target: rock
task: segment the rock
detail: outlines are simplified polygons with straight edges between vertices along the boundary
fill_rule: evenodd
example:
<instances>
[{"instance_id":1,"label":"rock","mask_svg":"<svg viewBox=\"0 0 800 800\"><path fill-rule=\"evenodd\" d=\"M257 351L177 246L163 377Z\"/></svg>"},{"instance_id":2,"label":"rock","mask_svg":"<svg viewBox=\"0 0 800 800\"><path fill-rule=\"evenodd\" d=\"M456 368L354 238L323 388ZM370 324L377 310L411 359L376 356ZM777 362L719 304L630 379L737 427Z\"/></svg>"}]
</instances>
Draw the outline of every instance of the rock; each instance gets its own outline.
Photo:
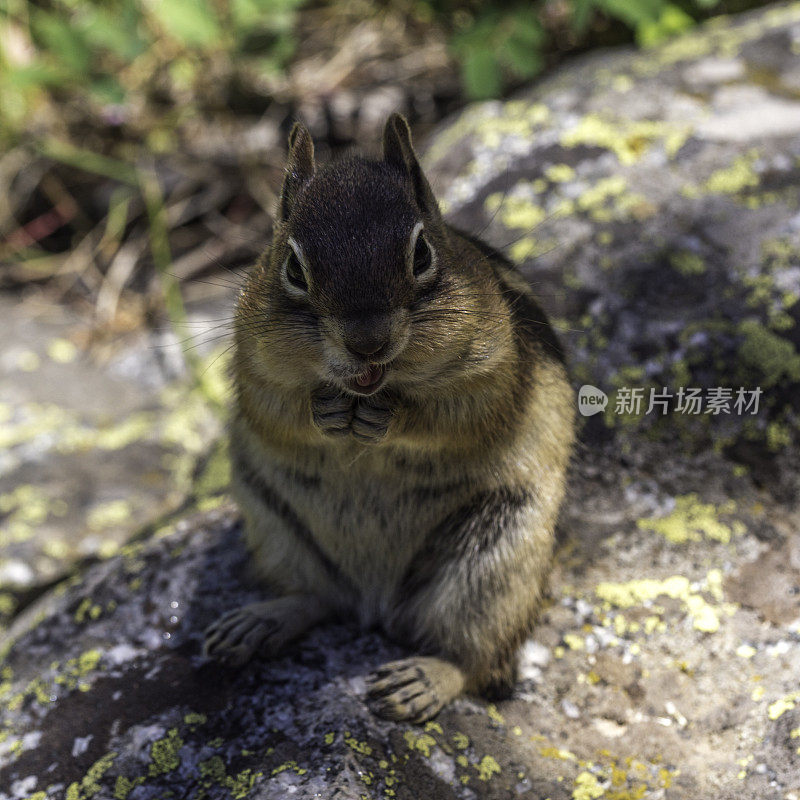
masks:
<instances>
[{"instance_id":1,"label":"rock","mask_svg":"<svg viewBox=\"0 0 800 800\"><path fill-rule=\"evenodd\" d=\"M0 296L0 334L4 343L0 363L0 522L4 528L0 541L0 626L17 604L24 605L73 570L82 560L110 556L139 528L181 505L188 492L195 462L220 435L221 425L202 393L176 380L181 348L170 337L154 333L133 334L119 341L112 351L95 348L91 354L79 345L87 330L76 315L34 297L19 301ZM196 309L195 317L220 317L227 310ZM210 338L198 325L192 326L201 344ZM209 384L216 377L220 364L206 372Z\"/></svg>"},{"instance_id":2,"label":"rock","mask_svg":"<svg viewBox=\"0 0 800 800\"><path fill-rule=\"evenodd\" d=\"M156 798L550 798L556 800L609 797L784 800L800 792L800 628L795 597L780 594L798 583L800 543L796 503L797 424L800 179L795 113L800 7L780 6L703 28L653 51L595 54L512 101L475 106L437 133L427 157L454 220L500 244L510 243L569 342L577 387L588 382L609 394L606 412L586 418L563 520L549 604L525 653L522 676L512 698L496 705L461 697L423 728L376 719L364 703L364 677L373 667L406 651L347 622L321 627L280 659L228 671L199 655L202 631L217 615L262 594L249 577L236 511L224 507L187 517L85 569L18 615L7 638L0 676L0 799ZM615 414L622 388L764 388L758 414Z\"/></svg>"},{"instance_id":3,"label":"rock","mask_svg":"<svg viewBox=\"0 0 800 800\"><path fill-rule=\"evenodd\" d=\"M795 88L800 69L797 8L777 6L728 25L708 25L657 50L592 57L514 100L476 105L435 137L426 160L455 223L483 235L523 264L569 344L576 384L592 384L610 395L606 411L587 421L587 435L596 440L610 435L630 450L643 429L695 452L711 447L724 451L773 493L789 498L796 495L800 391L800 101ZM678 387L697 388L703 401L700 413L677 412ZM641 409L627 401L623 414L616 411L630 388L642 389ZM657 403L648 414L651 392L669 394L669 415ZM718 386L726 399L719 414L708 401ZM758 414L744 404L759 389Z\"/></svg>"}]
</instances>

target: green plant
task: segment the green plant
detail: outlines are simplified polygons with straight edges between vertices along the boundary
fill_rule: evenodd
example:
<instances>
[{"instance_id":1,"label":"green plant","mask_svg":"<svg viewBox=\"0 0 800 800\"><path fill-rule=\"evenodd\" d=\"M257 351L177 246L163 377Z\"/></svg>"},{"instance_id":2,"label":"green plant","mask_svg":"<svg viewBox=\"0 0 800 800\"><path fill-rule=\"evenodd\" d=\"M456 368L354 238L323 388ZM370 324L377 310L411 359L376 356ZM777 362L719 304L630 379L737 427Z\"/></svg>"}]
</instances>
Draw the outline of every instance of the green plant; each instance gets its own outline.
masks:
<instances>
[{"instance_id":1,"label":"green plant","mask_svg":"<svg viewBox=\"0 0 800 800\"><path fill-rule=\"evenodd\" d=\"M36 4L22 0L0 0L0 128L6 141L24 127L49 98L73 100L99 112L137 100L155 92L191 99L183 111L201 104L208 89L209 66L214 74L244 70L267 76L283 68L293 52L295 12L306 0L54 0ZM221 61L228 69L218 69Z\"/></svg>"},{"instance_id":2,"label":"green plant","mask_svg":"<svg viewBox=\"0 0 800 800\"><path fill-rule=\"evenodd\" d=\"M556 32L566 30L576 44L585 41L592 26L600 19L620 23L632 32L638 44L645 47L654 45L691 27L699 17L717 4L720 0L687 0L680 4L666 0L574 0L558 4L542 0L531 2L513 3L495 0L489 3L474 3L467 8L453 9L444 1L434 3L433 8L443 21L452 26L451 49L461 65L462 79L467 93L473 100L499 96L508 85L532 78L544 67L546 54L556 49L553 39Z\"/></svg>"}]
</instances>

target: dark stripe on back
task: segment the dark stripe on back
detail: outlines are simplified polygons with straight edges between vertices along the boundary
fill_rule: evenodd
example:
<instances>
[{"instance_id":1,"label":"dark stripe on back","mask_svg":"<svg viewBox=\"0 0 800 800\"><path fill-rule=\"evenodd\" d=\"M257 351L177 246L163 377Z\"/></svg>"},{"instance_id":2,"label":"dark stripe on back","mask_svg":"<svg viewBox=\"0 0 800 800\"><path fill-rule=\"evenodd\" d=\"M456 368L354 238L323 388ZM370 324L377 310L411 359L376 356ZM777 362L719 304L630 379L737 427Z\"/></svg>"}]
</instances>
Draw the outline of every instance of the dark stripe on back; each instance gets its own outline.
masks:
<instances>
[{"instance_id":1,"label":"dark stripe on back","mask_svg":"<svg viewBox=\"0 0 800 800\"><path fill-rule=\"evenodd\" d=\"M426 542L413 557L397 590L398 603L403 603L433 582L442 570L455 561L465 563L470 572L477 568L484 553L496 546L508 528L515 524L517 515L532 499L531 493L524 490L498 489L478 493L467 503L454 511L429 533Z\"/></svg>"},{"instance_id":2,"label":"dark stripe on back","mask_svg":"<svg viewBox=\"0 0 800 800\"><path fill-rule=\"evenodd\" d=\"M284 521L294 534L317 558L331 578L356 595L357 590L350 580L327 555L316 541L311 531L288 502L278 494L276 490L267 483L242 452L233 455L234 464L241 479L265 505L269 510Z\"/></svg>"}]
</instances>

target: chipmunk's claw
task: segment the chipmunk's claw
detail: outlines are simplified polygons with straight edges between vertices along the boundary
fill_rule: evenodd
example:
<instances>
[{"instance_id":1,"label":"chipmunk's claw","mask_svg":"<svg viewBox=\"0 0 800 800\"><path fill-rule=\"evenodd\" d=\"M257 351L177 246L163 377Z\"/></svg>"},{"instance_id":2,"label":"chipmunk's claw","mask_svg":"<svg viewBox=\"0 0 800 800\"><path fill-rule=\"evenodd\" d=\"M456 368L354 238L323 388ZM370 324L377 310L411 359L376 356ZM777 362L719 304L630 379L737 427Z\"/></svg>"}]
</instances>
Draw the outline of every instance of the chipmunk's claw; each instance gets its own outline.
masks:
<instances>
[{"instance_id":1,"label":"chipmunk's claw","mask_svg":"<svg viewBox=\"0 0 800 800\"><path fill-rule=\"evenodd\" d=\"M277 651L283 643L281 635L281 625L279 620L256 612L251 606L245 606L227 613L207 628L205 633L204 654L232 666L240 666L247 662L259 651L275 649Z\"/></svg>"},{"instance_id":2,"label":"chipmunk's claw","mask_svg":"<svg viewBox=\"0 0 800 800\"><path fill-rule=\"evenodd\" d=\"M331 436L348 436L351 432L354 400L333 386L325 386L312 394L311 401L313 422L324 433Z\"/></svg>"},{"instance_id":3,"label":"chipmunk's claw","mask_svg":"<svg viewBox=\"0 0 800 800\"><path fill-rule=\"evenodd\" d=\"M385 437L392 418L392 409L385 398L371 397L357 401L355 408L351 427L354 438L364 443L376 443Z\"/></svg>"},{"instance_id":4,"label":"chipmunk's claw","mask_svg":"<svg viewBox=\"0 0 800 800\"><path fill-rule=\"evenodd\" d=\"M339 437L351 436L361 443L376 443L383 439L387 432L392 416L392 409L387 399L380 394L358 399L344 393L334 386L323 386L312 394L311 399L312 417L315 425L328 436Z\"/></svg>"},{"instance_id":5,"label":"chipmunk's claw","mask_svg":"<svg viewBox=\"0 0 800 800\"><path fill-rule=\"evenodd\" d=\"M464 684L463 674L455 665L438 658L415 657L385 664L367 678L367 693L376 714L385 718L397 721L405 720L416 723L424 722L437 714L443 706L460 693Z\"/></svg>"}]
</instances>

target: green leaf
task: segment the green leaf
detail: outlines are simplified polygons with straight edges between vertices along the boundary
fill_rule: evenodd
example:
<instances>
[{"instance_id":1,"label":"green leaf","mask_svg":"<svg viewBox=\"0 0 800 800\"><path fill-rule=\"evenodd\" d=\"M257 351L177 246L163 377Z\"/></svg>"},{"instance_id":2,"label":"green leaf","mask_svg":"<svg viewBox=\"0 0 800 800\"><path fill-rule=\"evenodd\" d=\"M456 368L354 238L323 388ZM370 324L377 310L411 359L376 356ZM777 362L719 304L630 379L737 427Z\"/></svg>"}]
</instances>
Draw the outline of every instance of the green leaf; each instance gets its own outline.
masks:
<instances>
[{"instance_id":1,"label":"green leaf","mask_svg":"<svg viewBox=\"0 0 800 800\"><path fill-rule=\"evenodd\" d=\"M131 61L146 49L146 44L139 34L138 30L142 15L135 6L127 6L121 10L121 14L112 15L108 10L97 7L88 8L80 23L86 39L93 47L110 51L125 61Z\"/></svg>"},{"instance_id":2,"label":"green leaf","mask_svg":"<svg viewBox=\"0 0 800 800\"><path fill-rule=\"evenodd\" d=\"M572 0L571 28L575 33L582 34L586 31L598 6L598 0Z\"/></svg>"},{"instance_id":3,"label":"green leaf","mask_svg":"<svg viewBox=\"0 0 800 800\"><path fill-rule=\"evenodd\" d=\"M658 44L669 38L681 33L694 25L694 20L679 7L672 5L667 5L663 11L657 22L640 25L637 29L636 34L637 40L641 46L648 47Z\"/></svg>"},{"instance_id":4,"label":"green leaf","mask_svg":"<svg viewBox=\"0 0 800 800\"><path fill-rule=\"evenodd\" d=\"M598 0L598 6L609 15L625 23L637 30L639 26L657 22L666 4L664 0L615 0Z\"/></svg>"},{"instance_id":5,"label":"green leaf","mask_svg":"<svg viewBox=\"0 0 800 800\"><path fill-rule=\"evenodd\" d=\"M205 0L158 0L147 6L166 33L188 47L211 47L221 43L222 33L217 17Z\"/></svg>"},{"instance_id":6,"label":"green leaf","mask_svg":"<svg viewBox=\"0 0 800 800\"><path fill-rule=\"evenodd\" d=\"M475 49L468 53L462 63L462 78L468 95L473 99L486 99L499 96L502 90L502 83L499 65L492 49Z\"/></svg>"},{"instance_id":7,"label":"green leaf","mask_svg":"<svg viewBox=\"0 0 800 800\"><path fill-rule=\"evenodd\" d=\"M91 61L91 50L81 34L66 20L49 12L39 11L31 17L31 26L35 36L43 43L53 57L71 72L79 75L84 74L88 71Z\"/></svg>"},{"instance_id":8,"label":"green leaf","mask_svg":"<svg viewBox=\"0 0 800 800\"><path fill-rule=\"evenodd\" d=\"M126 184L138 185L138 177L135 168L125 162L114 159L77 147L53 137L37 142L37 147L45 156L85 171L105 176Z\"/></svg>"},{"instance_id":9,"label":"green leaf","mask_svg":"<svg viewBox=\"0 0 800 800\"><path fill-rule=\"evenodd\" d=\"M126 98L126 93L123 87L119 83L113 75L106 75L102 77L94 80L90 88L91 93L101 104L122 104Z\"/></svg>"},{"instance_id":10,"label":"green leaf","mask_svg":"<svg viewBox=\"0 0 800 800\"><path fill-rule=\"evenodd\" d=\"M505 45L500 52L503 61L521 78L529 79L537 75L543 67L543 57L540 49L515 39L510 39Z\"/></svg>"},{"instance_id":11,"label":"green leaf","mask_svg":"<svg viewBox=\"0 0 800 800\"><path fill-rule=\"evenodd\" d=\"M304 4L305 0L230 0L231 15L237 28L246 29L253 27L267 28L278 27L285 27L287 21L291 19L294 11Z\"/></svg>"},{"instance_id":12,"label":"green leaf","mask_svg":"<svg viewBox=\"0 0 800 800\"><path fill-rule=\"evenodd\" d=\"M510 19L513 27L511 35L508 39L519 43L524 44L537 49L542 47L546 40L547 36L540 23L535 11L531 8L518 10Z\"/></svg>"},{"instance_id":13,"label":"green leaf","mask_svg":"<svg viewBox=\"0 0 800 800\"><path fill-rule=\"evenodd\" d=\"M8 81L8 85L20 89L43 86L60 86L63 82L63 73L53 66L34 62L28 65L9 67L5 67L3 71L3 77Z\"/></svg>"}]
</instances>

